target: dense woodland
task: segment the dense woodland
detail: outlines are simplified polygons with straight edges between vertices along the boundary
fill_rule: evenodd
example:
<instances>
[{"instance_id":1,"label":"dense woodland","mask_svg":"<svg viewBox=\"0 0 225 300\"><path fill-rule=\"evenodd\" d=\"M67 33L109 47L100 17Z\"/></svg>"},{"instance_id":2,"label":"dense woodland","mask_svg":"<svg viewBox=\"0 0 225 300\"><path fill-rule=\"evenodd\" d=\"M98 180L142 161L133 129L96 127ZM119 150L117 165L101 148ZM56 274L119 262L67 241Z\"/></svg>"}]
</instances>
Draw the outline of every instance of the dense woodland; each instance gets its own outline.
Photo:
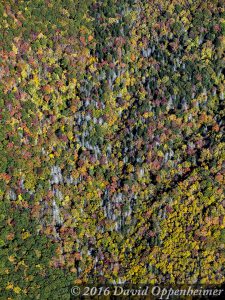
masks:
<instances>
[{"instance_id":1,"label":"dense woodland","mask_svg":"<svg viewBox=\"0 0 225 300\"><path fill-rule=\"evenodd\" d=\"M225 174L225 102L224 95L225 5L223 0L168 0L109 0L78 1L70 0L42 0L28 1L5 0L0 2L0 299L70 299L69 285L73 284L99 283L104 284L132 283L136 284L181 283L222 284L225 280L225 198L224 194Z\"/></svg>"}]
</instances>

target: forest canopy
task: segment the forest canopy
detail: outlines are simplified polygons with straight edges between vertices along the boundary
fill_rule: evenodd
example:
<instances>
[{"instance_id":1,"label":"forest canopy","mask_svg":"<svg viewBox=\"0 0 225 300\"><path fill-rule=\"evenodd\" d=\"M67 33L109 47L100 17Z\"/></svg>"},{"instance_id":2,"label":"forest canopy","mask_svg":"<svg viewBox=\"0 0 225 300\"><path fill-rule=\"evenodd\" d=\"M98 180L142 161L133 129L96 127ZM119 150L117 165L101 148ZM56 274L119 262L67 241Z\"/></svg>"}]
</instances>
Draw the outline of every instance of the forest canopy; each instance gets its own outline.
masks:
<instances>
[{"instance_id":1,"label":"forest canopy","mask_svg":"<svg viewBox=\"0 0 225 300\"><path fill-rule=\"evenodd\" d=\"M211 284L220 285L224 283L225 203L224 191L225 177L225 119L224 92L225 8L224 1L191 1L176 0L172 1L108 0L99 1L47 0L27 1L5 0L0 3L0 258L0 299L70 299L69 286L91 284Z\"/></svg>"}]
</instances>

